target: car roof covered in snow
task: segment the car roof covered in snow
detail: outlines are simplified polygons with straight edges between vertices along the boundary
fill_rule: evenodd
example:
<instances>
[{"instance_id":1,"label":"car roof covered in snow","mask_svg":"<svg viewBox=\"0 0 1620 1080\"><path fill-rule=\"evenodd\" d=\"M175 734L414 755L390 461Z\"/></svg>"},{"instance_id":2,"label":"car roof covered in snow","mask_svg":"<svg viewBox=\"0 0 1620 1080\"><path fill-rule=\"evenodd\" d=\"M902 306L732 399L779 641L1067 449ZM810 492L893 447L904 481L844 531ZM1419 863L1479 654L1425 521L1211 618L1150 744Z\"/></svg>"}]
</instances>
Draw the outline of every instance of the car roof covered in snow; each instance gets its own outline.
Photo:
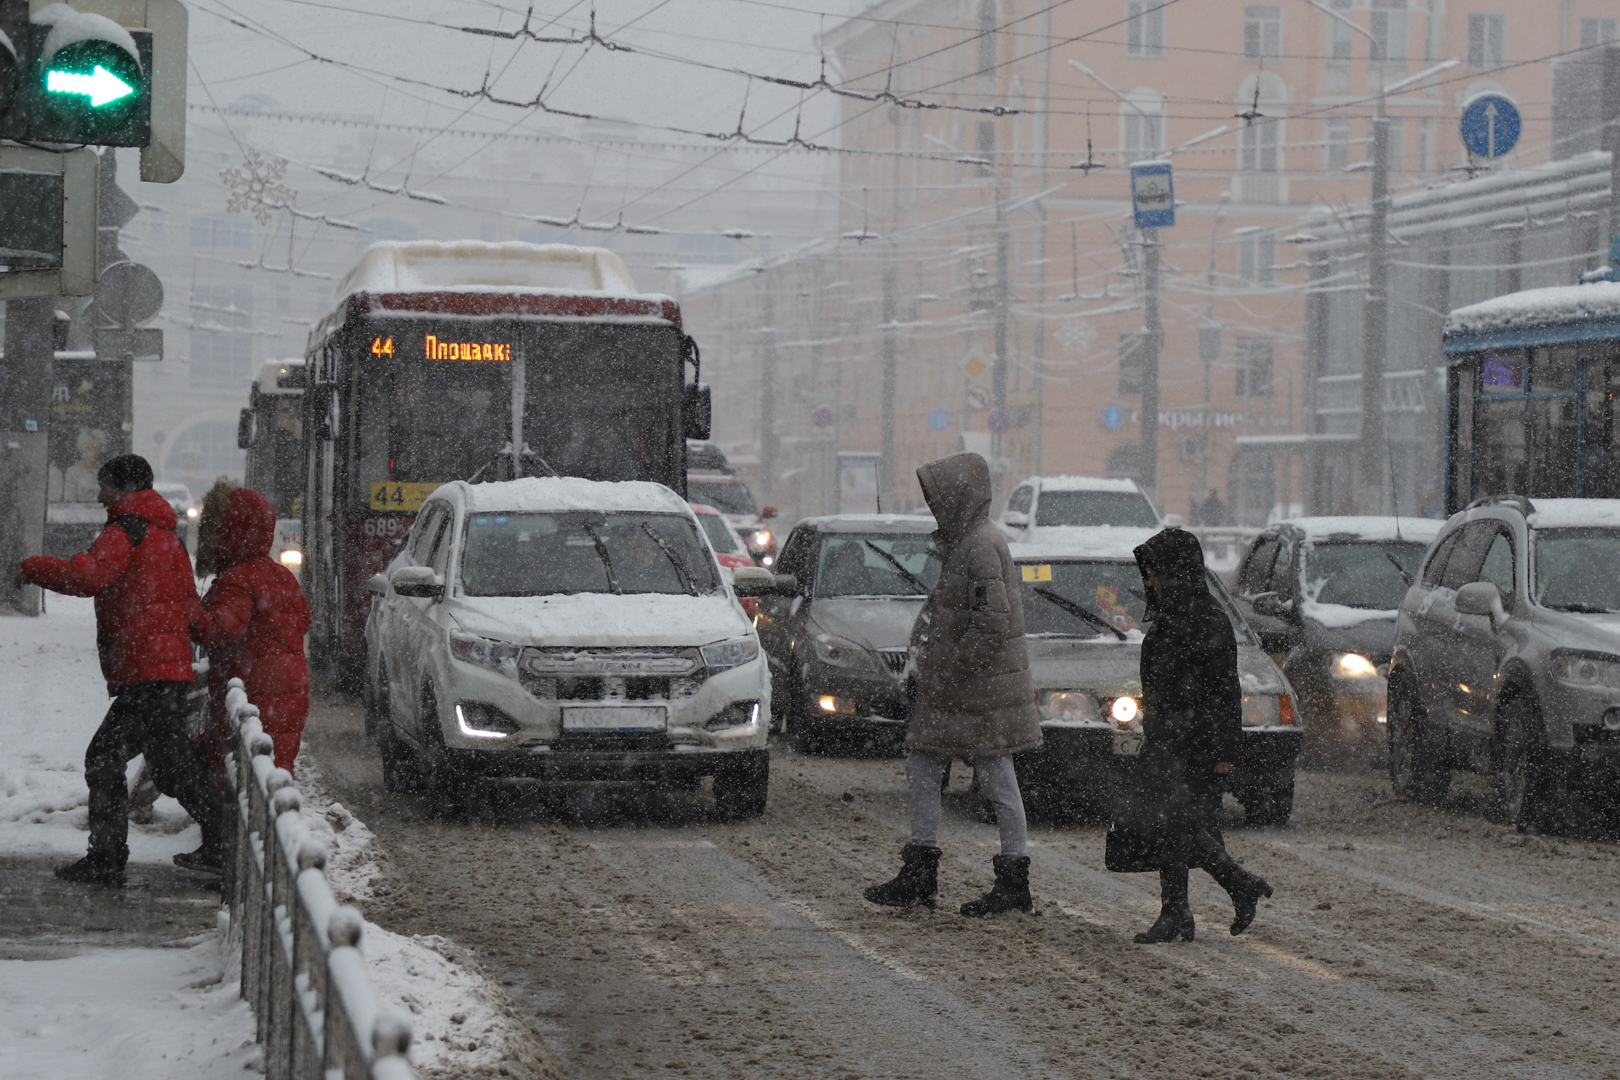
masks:
<instances>
[{"instance_id":1,"label":"car roof covered in snow","mask_svg":"<svg viewBox=\"0 0 1620 1080\"><path fill-rule=\"evenodd\" d=\"M664 485L645 481L595 481L574 477L527 477L509 481L478 483L455 481L436 490L435 494L446 489L458 490L468 512L543 513L565 511L637 512L677 513L689 517L692 512L684 499Z\"/></svg>"},{"instance_id":2,"label":"car roof covered in snow","mask_svg":"<svg viewBox=\"0 0 1620 1080\"><path fill-rule=\"evenodd\" d=\"M1591 526L1598 527L1620 527L1620 499L1558 498L1536 498L1531 500L1532 511L1527 520L1533 528L1546 528Z\"/></svg>"},{"instance_id":3,"label":"car roof covered in snow","mask_svg":"<svg viewBox=\"0 0 1620 1080\"><path fill-rule=\"evenodd\" d=\"M1118 527L1089 527L1073 531L1095 534L1073 540L1035 543L1009 543L1009 551L1015 562L1049 562L1083 560L1117 560L1135 563L1134 549L1159 530Z\"/></svg>"},{"instance_id":4,"label":"car roof covered in snow","mask_svg":"<svg viewBox=\"0 0 1620 1080\"><path fill-rule=\"evenodd\" d=\"M1451 355L1493 348L1513 348L1620 337L1620 282L1598 281L1584 284L1549 287L1519 291L1455 309L1448 316L1445 325L1445 351Z\"/></svg>"},{"instance_id":5,"label":"car roof covered in snow","mask_svg":"<svg viewBox=\"0 0 1620 1080\"><path fill-rule=\"evenodd\" d=\"M1042 491L1064 491L1069 490L1088 491L1139 492L1139 488L1132 480L1123 478L1108 478L1067 475L1033 476L1027 478L1017 486L1032 485L1038 486Z\"/></svg>"},{"instance_id":6,"label":"car roof covered in snow","mask_svg":"<svg viewBox=\"0 0 1620 1080\"><path fill-rule=\"evenodd\" d=\"M855 532L859 533L882 532L915 533L922 534L932 533L937 527L935 519L930 516L886 514L844 514L804 518L799 523L799 527L807 527L823 532Z\"/></svg>"},{"instance_id":7,"label":"car roof covered in snow","mask_svg":"<svg viewBox=\"0 0 1620 1080\"><path fill-rule=\"evenodd\" d=\"M1389 541L1401 540L1426 544L1432 542L1444 525L1444 521L1428 518L1384 516L1317 516L1286 519L1277 523L1275 528L1292 528L1304 534L1306 539L1313 542L1340 540Z\"/></svg>"}]
</instances>

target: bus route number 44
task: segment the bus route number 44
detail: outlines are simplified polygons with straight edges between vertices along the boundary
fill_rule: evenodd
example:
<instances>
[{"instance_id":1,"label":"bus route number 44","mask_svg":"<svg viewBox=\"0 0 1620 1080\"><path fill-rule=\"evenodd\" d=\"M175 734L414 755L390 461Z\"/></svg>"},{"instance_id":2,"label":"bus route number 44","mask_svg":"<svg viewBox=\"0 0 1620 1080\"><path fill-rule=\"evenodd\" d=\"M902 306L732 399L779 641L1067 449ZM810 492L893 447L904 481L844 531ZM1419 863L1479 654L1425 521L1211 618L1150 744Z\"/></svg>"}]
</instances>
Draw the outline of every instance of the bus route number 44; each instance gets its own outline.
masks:
<instances>
[{"instance_id":1,"label":"bus route number 44","mask_svg":"<svg viewBox=\"0 0 1620 1080\"><path fill-rule=\"evenodd\" d=\"M396 353L392 336L385 338L379 336L374 339L370 350L372 355L380 357L392 357Z\"/></svg>"}]
</instances>

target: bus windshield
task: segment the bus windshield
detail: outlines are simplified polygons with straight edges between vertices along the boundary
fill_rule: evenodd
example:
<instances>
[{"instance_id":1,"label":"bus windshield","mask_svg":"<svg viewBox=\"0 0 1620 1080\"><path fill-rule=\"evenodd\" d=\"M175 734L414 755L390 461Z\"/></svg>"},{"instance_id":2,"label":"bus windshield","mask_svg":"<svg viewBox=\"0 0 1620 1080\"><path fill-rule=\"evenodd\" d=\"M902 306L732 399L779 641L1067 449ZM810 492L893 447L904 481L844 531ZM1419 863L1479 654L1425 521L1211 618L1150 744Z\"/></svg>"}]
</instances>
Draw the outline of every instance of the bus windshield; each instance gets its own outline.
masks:
<instances>
[{"instance_id":1,"label":"bus windshield","mask_svg":"<svg viewBox=\"0 0 1620 1080\"><path fill-rule=\"evenodd\" d=\"M625 513L485 513L472 515L468 520L461 576L464 591L470 596L533 596L587 593L616 593L713 594L718 586L713 561L689 521L675 514Z\"/></svg>"},{"instance_id":2,"label":"bus windshield","mask_svg":"<svg viewBox=\"0 0 1620 1080\"><path fill-rule=\"evenodd\" d=\"M1601 528L1539 529L1535 535L1535 571L1534 594L1537 603L1557 610L1587 613L1604 613L1620 611L1620 530Z\"/></svg>"}]
</instances>

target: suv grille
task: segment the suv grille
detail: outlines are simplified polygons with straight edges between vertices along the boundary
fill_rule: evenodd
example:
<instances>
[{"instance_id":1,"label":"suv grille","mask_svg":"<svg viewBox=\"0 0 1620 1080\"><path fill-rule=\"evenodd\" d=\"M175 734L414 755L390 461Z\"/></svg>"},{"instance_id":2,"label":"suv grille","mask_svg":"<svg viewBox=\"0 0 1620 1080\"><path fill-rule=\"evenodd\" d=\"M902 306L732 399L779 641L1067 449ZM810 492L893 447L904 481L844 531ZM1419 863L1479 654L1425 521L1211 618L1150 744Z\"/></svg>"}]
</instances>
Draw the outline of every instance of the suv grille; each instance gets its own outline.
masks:
<instances>
[{"instance_id":1,"label":"suv grille","mask_svg":"<svg viewBox=\"0 0 1620 1080\"><path fill-rule=\"evenodd\" d=\"M697 677L674 678L662 676L538 676L521 671L520 683L536 699L577 702L673 700L688 697L695 692L701 682Z\"/></svg>"},{"instance_id":2,"label":"suv grille","mask_svg":"<svg viewBox=\"0 0 1620 1080\"><path fill-rule=\"evenodd\" d=\"M885 664L892 673L898 675L903 674L906 666L908 655L908 649L879 649L877 652Z\"/></svg>"}]
</instances>

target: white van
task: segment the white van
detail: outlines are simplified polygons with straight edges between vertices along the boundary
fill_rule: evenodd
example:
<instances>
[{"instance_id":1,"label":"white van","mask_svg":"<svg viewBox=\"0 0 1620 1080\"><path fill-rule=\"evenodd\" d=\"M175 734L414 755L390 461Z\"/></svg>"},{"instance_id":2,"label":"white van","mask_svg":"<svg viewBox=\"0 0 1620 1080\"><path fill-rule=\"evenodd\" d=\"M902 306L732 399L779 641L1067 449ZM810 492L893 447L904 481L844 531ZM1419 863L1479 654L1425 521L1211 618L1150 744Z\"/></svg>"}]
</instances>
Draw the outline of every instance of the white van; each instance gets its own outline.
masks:
<instances>
[{"instance_id":1,"label":"white van","mask_svg":"<svg viewBox=\"0 0 1620 1080\"><path fill-rule=\"evenodd\" d=\"M1010 495L1000 521L1003 532L1014 542L1050 544L1102 542L1112 548L1133 539L1133 534L1140 534L1138 544L1163 527L1180 521L1162 521L1153 504L1131 479L1066 476L1030 477L1018 485ZM1109 530L1106 535L1095 532L1099 529Z\"/></svg>"},{"instance_id":2,"label":"white van","mask_svg":"<svg viewBox=\"0 0 1620 1080\"><path fill-rule=\"evenodd\" d=\"M459 815L474 807L480 780L505 777L638 782L690 788L712 775L717 807L723 817L759 817L765 809L768 781L767 734L771 688L758 637L736 594L775 591L778 580L761 568L743 568L728 583L689 506L671 489L649 482L598 482L572 478L526 478L508 482L444 484L427 497L396 557L367 585L374 598L366 626L368 726L377 738L388 790L425 787L441 811Z\"/></svg>"}]
</instances>

